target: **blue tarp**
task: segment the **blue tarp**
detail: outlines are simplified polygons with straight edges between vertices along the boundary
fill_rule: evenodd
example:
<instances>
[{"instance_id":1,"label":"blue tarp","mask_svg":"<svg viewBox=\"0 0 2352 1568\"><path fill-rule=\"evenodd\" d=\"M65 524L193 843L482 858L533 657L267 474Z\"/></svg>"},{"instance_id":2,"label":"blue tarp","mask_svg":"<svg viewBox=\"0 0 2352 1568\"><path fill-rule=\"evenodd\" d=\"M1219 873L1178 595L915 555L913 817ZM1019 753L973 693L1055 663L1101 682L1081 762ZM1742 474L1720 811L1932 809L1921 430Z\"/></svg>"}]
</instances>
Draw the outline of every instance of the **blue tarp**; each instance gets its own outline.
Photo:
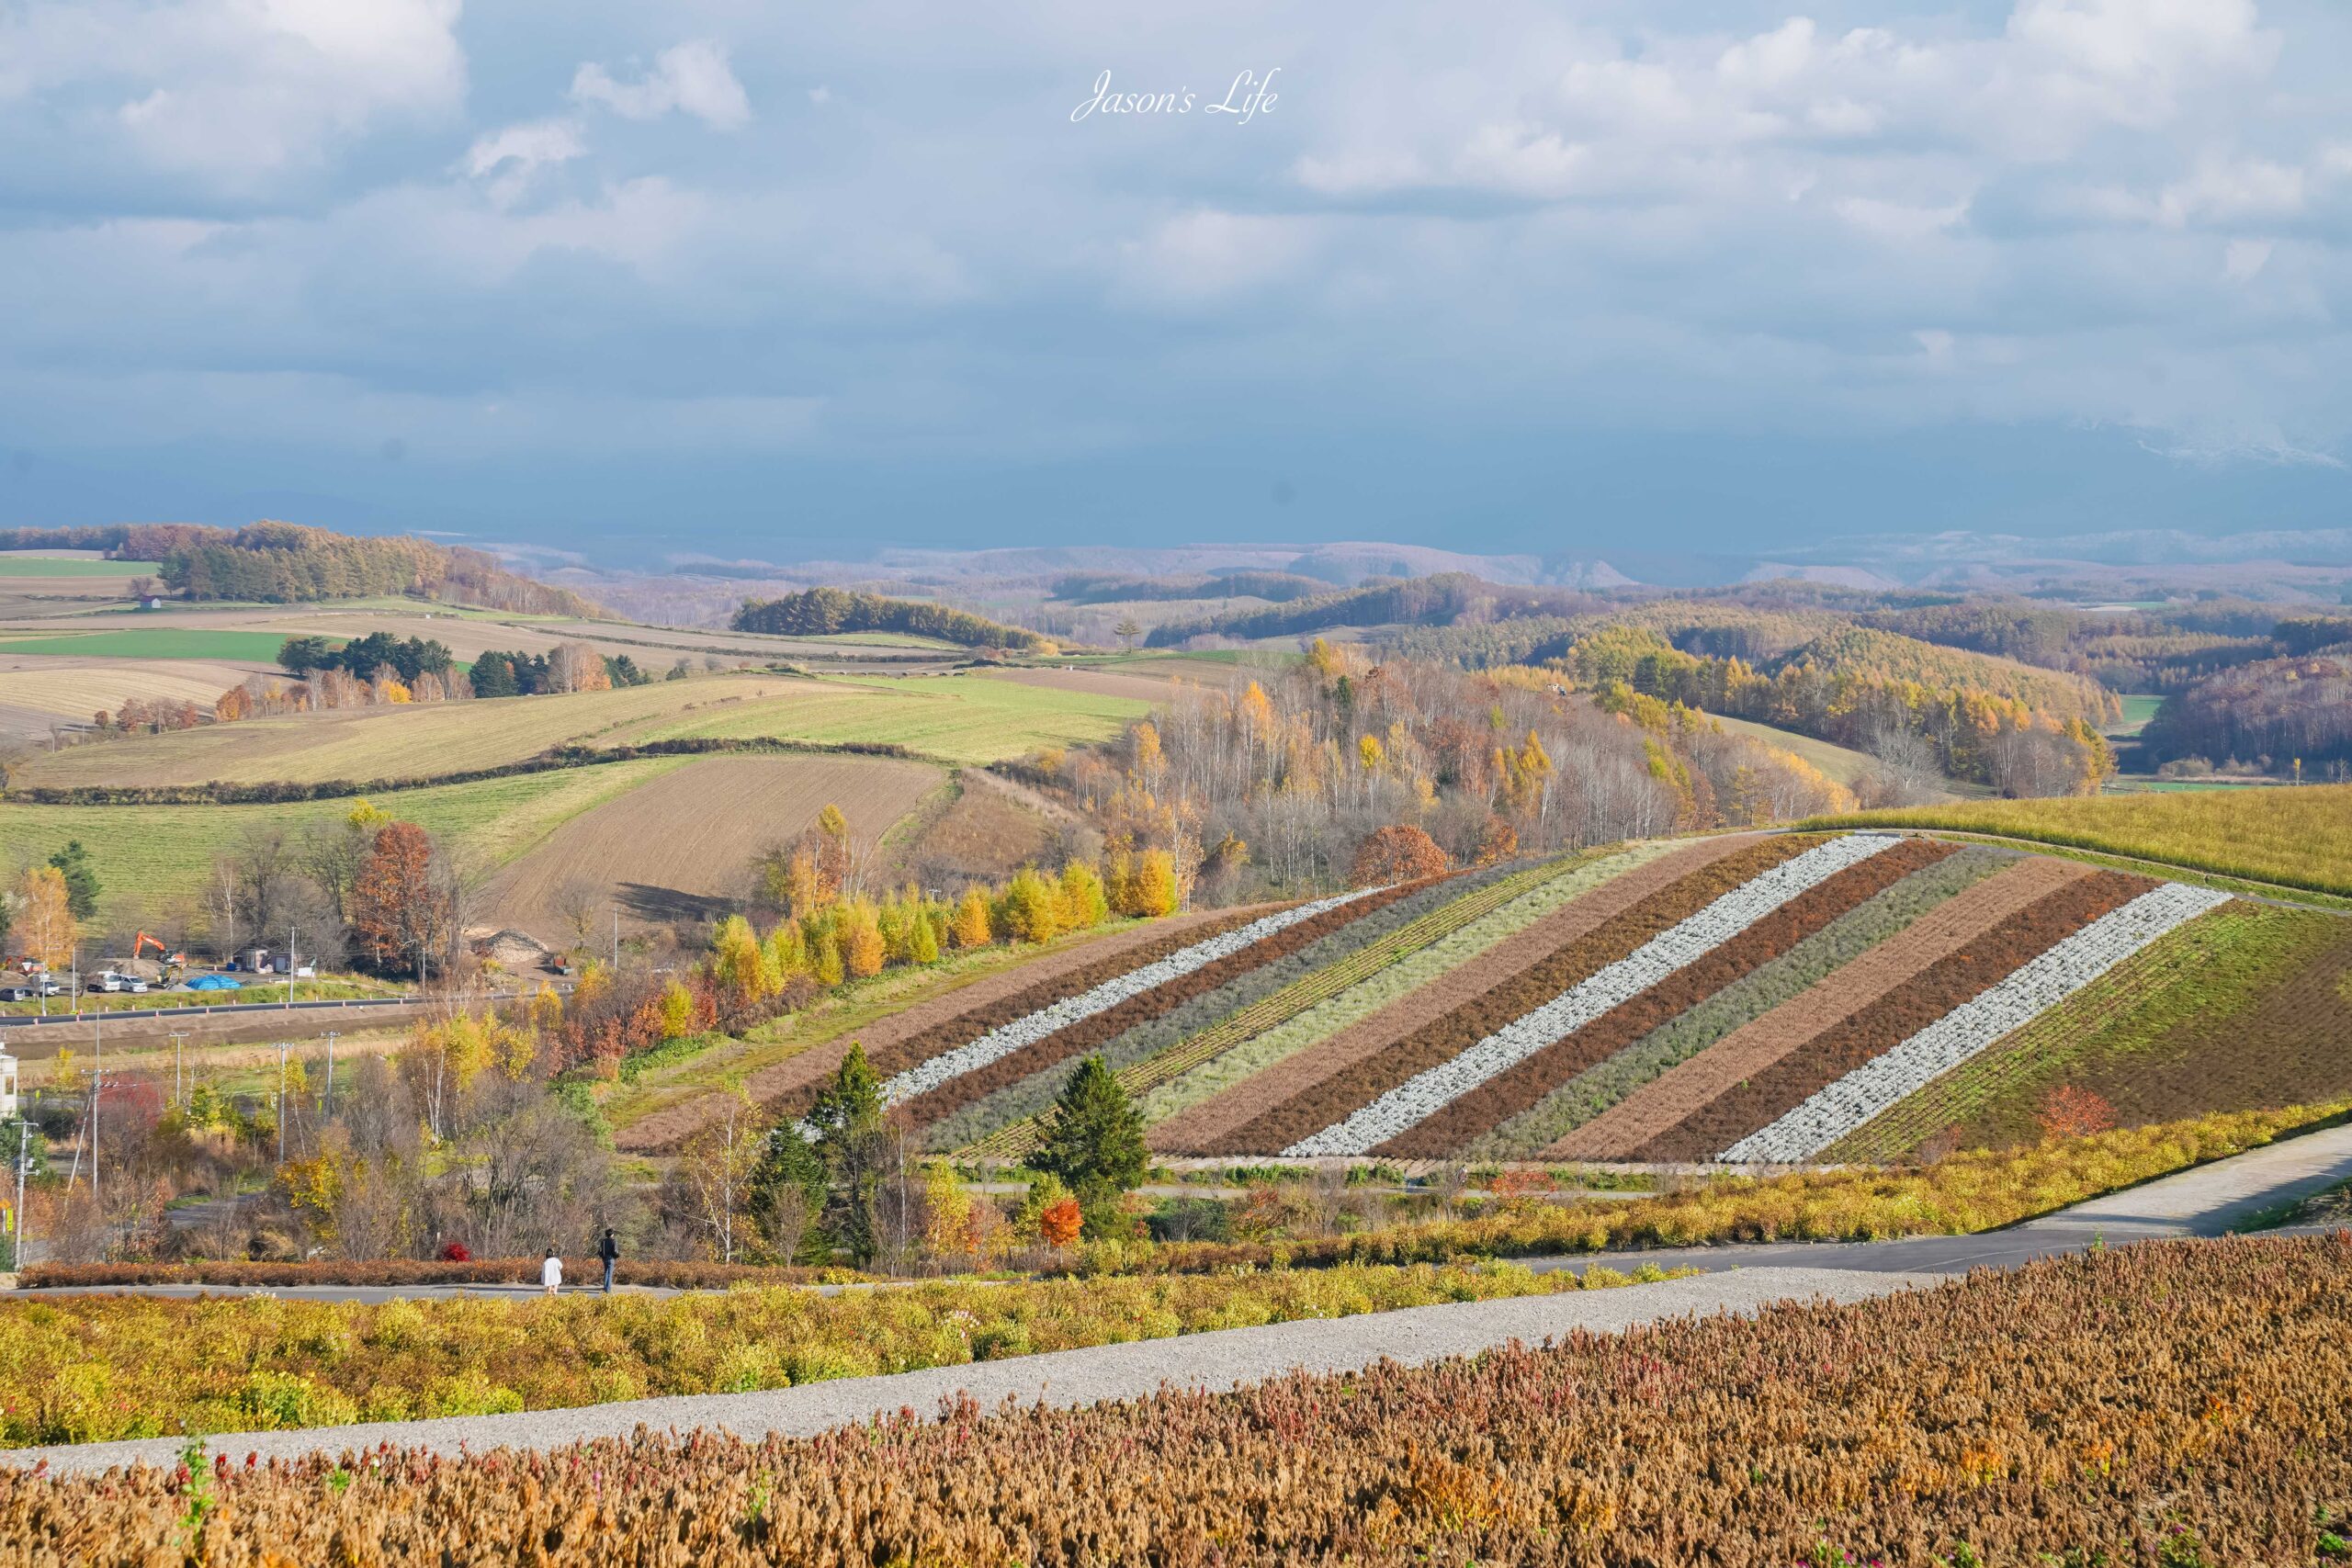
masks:
<instances>
[{"instance_id":1,"label":"blue tarp","mask_svg":"<svg viewBox=\"0 0 2352 1568\"><path fill-rule=\"evenodd\" d=\"M243 988L242 982L225 976L198 976L187 982L187 989L194 991L215 991L236 990Z\"/></svg>"}]
</instances>

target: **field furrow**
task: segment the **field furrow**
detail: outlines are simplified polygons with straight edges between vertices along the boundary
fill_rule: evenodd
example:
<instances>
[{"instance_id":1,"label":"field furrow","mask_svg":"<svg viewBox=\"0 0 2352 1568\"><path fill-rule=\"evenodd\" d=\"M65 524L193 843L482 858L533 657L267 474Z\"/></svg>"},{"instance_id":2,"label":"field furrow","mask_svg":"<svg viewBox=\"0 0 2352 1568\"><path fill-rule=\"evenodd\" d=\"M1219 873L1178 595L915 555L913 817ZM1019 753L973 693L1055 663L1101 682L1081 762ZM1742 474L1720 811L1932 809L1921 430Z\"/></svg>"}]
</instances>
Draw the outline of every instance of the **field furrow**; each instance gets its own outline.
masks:
<instances>
[{"instance_id":1,"label":"field furrow","mask_svg":"<svg viewBox=\"0 0 2352 1568\"><path fill-rule=\"evenodd\" d=\"M1261 965L1227 984L1122 1033L1098 1049L1131 1097L1169 1057L1190 1055L1202 1042L1243 1038L1311 1004L1296 998L1345 974L1364 972L1392 959L1400 940L1498 890L1506 897L1533 873L1492 868L1438 880L1321 938L1306 948ZM925 1141L933 1148L956 1150L967 1158L1016 1159L1033 1147L1038 1129L1035 1118L1051 1105L1067 1077L1058 1068L1047 1068L998 1089L932 1125Z\"/></svg>"},{"instance_id":2,"label":"field furrow","mask_svg":"<svg viewBox=\"0 0 2352 1568\"><path fill-rule=\"evenodd\" d=\"M1832 1081L1773 1122L1724 1150L1719 1157L1730 1162L1792 1162L1809 1157L2090 983L2165 934L2227 902L2229 895L2167 882L2100 917L1925 1028Z\"/></svg>"},{"instance_id":3,"label":"field furrow","mask_svg":"<svg viewBox=\"0 0 2352 1568\"><path fill-rule=\"evenodd\" d=\"M1175 953L907 1069L884 1084L885 1105L899 1107L911 1126L926 1127L988 1095L1098 1048L1124 1032L1218 989L1259 967L1310 948L1328 936L1419 890L1419 884L1404 884L1311 902L1268 917Z\"/></svg>"},{"instance_id":4,"label":"field furrow","mask_svg":"<svg viewBox=\"0 0 2352 1568\"><path fill-rule=\"evenodd\" d=\"M1928 840L1906 840L1832 874L1581 1026L1577 1026L1453 1100L1408 1130L1378 1145L1373 1153L1404 1158L1438 1158L1459 1152L1479 1134L1526 1111L1563 1084L1685 1013L1915 873L1950 855L1951 847ZM1802 859L1782 869L1792 871L1804 863Z\"/></svg>"},{"instance_id":5,"label":"field furrow","mask_svg":"<svg viewBox=\"0 0 2352 1568\"><path fill-rule=\"evenodd\" d=\"M763 1108L801 1107L821 1081L836 1073L853 1041L866 1044L870 1055L897 1051L909 1040L955 1031L960 1020L972 1020L978 1027L958 1037L965 1040L989 1026L978 1021L1021 1016L1055 997L1084 990L1100 976L1124 972L1250 918L1251 910L1215 910L1177 915L1070 943L901 1011L810 1045L800 1054L747 1074L742 1087ZM662 1109L616 1132L616 1147L635 1154L673 1153L721 1111L727 1097L716 1093Z\"/></svg>"},{"instance_id":6,"label":"field furrow","mask_svg":"<svg viewBox=\"0 0 2352 1568\"><path fill-rule=\"evenodd\" d=\"M1502 986L1509 986L1659 892L1727 859L1757 855L1770 841L1753 838L1702 840L1617 873L1526 929L1449 967L1440 966L1417 989L1391 990L1385 975L1363 982L1376 998L1395 998L1311 1044L1283 1055L1270 1066L1151 1128L1147 1139L1162 1152L1209 1155L1267 1154L1329 1122L1312 1121L1317 1111L1296 1103L1313 1096L1321 1085L1374 1064ZM1351 992L1330 1005L1342 1008L1354 997ZM1296 1021L1308 1026L1318 1015L1312 1012ZM1441 942L1431 954L1450 956Z\"/></svg>"},{"instance_id":7,"label":"field furrow","mask_svg":"<svg viewBox=\"0 0 2352 1568\"><path fill-rule=\"evenodd\" d=\"M2109 1101L2127 1124L2155 1119L2171 1106L2222 1110L2321 1100L2352 1091L2352 1051L2346 1050L2341 1018L2352 990L2352 921L2317 912L2237 902L2177 929L1824 1151L1833 1160L1884 1161L1908 1156L1928 1139L1952 1131L1962 1147L2037 1137L2036 1113L2049 1089L2063 1083L2087 1089Z\"/></svg>"},{"instance_id":8,"label":"field furrow","mask_svg":"<svg viewBox=\"0 0 2352 1568\"><path fill-rule=\"evenodd\" d=\"M2058 888L2091 874L2091 869L2061 861L2009 860L2005 870L1960 891L1905 927L1902 941L1875 944L1808 987L1742 1025L1544 1148L1541 1158L1623 1161L1736 1087L1767 1071L1817 1035L1880 1003L1929 968Z\"/></svg>"},{"instance_id":9,"label":"field furrow","mask_svg":"<svg viewBox=\"0 0 2352 1568\"><path fill-rule=\"evenodd\" d=\"M1145 1093L1140 1104L1155 1149L1162 1134L1181 1139L1218 1135L1268 1108L1231 1090L1252 1085L1262 1088L1271 1070L1351 1031L1361 1032L1385 1010L1411 1006L1417 992L1473 964L1522 966L1555 945L1587 895L1670 855L1690 853L1690 848L1661 841L1554 863L1545 880L1402 956L1340 977L1344 983L1327 992L1319 985L1295 1014L1257 1022L1236 1018L1181 1053L1193 1060Z\"/></svg>"},{"instance_id":10,"label":"field furrow","mask_svg":"<svg viewBox=\"0 0 2352 1568\"><path fill-rule=\"evenodd\" d=\"M1471 1160L1529 1159L1675 1067L1802 994L1849 962L1894 936L1949 899L2016 862L2014 855L1981 847L1958 847L1953 853L1909 875L1679 1017L1571 1078L1533 1106L1475 1139L1462 1152Z\"/></svg>"},{"instance_id":11,"label":"field furrow","mask_svg":"<svg viewBox=\"0 0 2352 1568\"><path fill-rule=\"evenodd\" d=\"M1871 1006L1818 1032L1770 1066L1727 1087L1704 1108L1637 1148L1630 1157L1645 1161L1697 1161L1712 1159L1723 1149L1795 1108L1818 1090L1973 999L2089 923L2131 901L2153 886L2144 879L2096 870L2069 881L1940 959Z\"/></svg>"}]
</instances>

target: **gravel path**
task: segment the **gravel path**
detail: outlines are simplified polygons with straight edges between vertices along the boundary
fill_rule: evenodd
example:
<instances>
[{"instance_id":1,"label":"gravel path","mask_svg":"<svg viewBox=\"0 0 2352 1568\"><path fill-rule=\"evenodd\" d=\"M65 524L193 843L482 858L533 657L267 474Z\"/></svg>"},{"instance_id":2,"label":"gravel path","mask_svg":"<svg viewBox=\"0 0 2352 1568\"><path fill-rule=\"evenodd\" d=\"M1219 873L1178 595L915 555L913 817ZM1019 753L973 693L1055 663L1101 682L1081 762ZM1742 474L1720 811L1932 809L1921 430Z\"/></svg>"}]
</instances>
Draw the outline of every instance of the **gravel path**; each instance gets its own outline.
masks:
<instances>
[{"instance_id":1,"label":"gravel path","mask_svg":"<svg viewBox=\"0 0 2352 1568\"><path fill-rule=\"evenodd\" d=\"M1357 1370L1385 1359L1411 1365L1586 1331L1613 1332L1672 1318L1725 1312L1747 1316L1784 1299L1859 1301L1939 1282L1937 1275L1791 1269L1758 1269L1593 1292L1460 1303L1236 1329L861 1379L845 1379L758 1393L667 1397L563 1410L213 1437L207 1450L237 1463L252 1453L266 1461L391 1444L448 1454L501 1448L545 1449L593 1438L627 1437L641 1424L656 1429L718 1428L752 1439L771 1434L803 1436L907 1410L927 1415L961 1392L990 1409L1004 1401L1072 1406L1147 1396L1165 1386L1218 1392L1299 1371L1322 1373ZM49 1464L52 1472L92 1472L140 1461L164 1467L178 1461L182 1439L158 1438L0 1452L0 1463Z\"/></svg>"}]
</instances>

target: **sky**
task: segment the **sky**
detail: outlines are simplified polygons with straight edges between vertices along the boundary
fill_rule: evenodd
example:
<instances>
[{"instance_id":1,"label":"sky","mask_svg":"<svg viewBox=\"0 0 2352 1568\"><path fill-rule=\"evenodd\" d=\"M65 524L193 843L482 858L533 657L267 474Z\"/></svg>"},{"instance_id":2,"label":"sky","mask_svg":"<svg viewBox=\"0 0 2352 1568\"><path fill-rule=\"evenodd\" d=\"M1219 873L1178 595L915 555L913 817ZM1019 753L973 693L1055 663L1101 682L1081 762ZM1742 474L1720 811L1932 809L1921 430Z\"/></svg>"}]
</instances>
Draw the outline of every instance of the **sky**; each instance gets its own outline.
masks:
<instances>
[{"instance_id":1,"label":"sky","mask_svg":"<svg viewBox=\"0 0 2352 1568\"><path fill-rule=\"evenodd\" d=\"M2352 9L2323 0L2022 0L1933 6L1697 0L1448 6L1387 0L779 6L723 0L0 0L0 524L290 520L572 550L602 565L854 555L876 547L1363 539L1603 558L1615 549L1774 550L1854 532L2328 528L2352 523L2352 349L2338 319L2352 298Z\"/></svg>"}]
</instances>

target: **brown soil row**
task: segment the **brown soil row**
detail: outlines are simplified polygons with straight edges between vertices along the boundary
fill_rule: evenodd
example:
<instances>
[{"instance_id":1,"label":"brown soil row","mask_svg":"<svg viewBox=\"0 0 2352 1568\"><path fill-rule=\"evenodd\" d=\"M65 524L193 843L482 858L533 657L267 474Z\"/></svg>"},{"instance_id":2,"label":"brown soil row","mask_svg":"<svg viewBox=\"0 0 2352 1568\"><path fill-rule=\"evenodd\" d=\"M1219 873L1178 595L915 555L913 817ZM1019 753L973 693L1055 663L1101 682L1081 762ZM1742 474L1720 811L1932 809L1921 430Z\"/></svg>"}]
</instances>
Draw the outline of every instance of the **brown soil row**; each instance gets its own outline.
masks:
<instances>
[{"instance_id":1,"label":"brown soil row","mask_svg":"<svg viewBox=\"0 0 2352 1568\"><path fill-rule=\"evenodd\" d=\"M1684 1061L1543 1151L1545 1159L1619 1160L1700 1111L1734 1086L1756 1077L1830 1028L1871 1007L1931 966L2061 886L2092 874L2086 865L2052 858L2022 860L1933 908L1891 940L1866 951L1804 993L1727 1035L1714 1045Z\"/></svg>"},{"instance_id":2,"label":"brown soil row","mask_svg":"<svg viewBox=\"0 0 2352 1568\"><path fill-rule=\"evenodd\" d=\"M926 1126L997 1090L1103 1045L1132 1028L1159 1017L1196 997L1204 996L1258 968L1301 951L1352 923L1422 890L1442 878L1430 878L1386 887L1287 927L1231 954L1122 1001L983 1066L961 1075L905 1103L904 1113L913 1126Z\"/></svg>"},{"instance_id":3,"label":"brown soil row","mask_svg":"<svg viewBox=\"0 0 2352 1568\"><path fill-rule=\"evenodd\" d=\"M1506 983L1465 998L1442 1018L1399 1040L1388 1049L1312 1086L1229 1134L1215 1153L1272 1153L1331 1125L1420 1073L1453 1058L1492 1032L1566 991L1734 888L1804 851L1805 843L1781 837L1747 847L1678 879L1551 954Z\"/></svg>"},{"instance_id":4,"label":"brown soil row","mask_svg":"<svg viewBox=\"0 0 2352 1568\"><path fill-rule=\"evenodd\" d=\"M1296 1054L1147 1130L1147 1143L1157 1152L1189 1154L1226 1152L1225 1140L1242 1125L1287 1100L1306 1087L1378 1054L1443 1016L1467 997L1501 984L1677 878L1757 841L1753 836L1706 840L1623 872L1439 977Z\"/></svg>"},{"instance_id":5,"label":"brown soil row","mask_svg":"<svg viewBox=\"0 0 2352 1568\"><path fill-rule=\"evenodd\" d=\"M1181 914L1095 939L1076 942L989 975L870 1023L845 1030L785 1061L753 1071L744 1079L747 1091L763 1105L781 1100L834 1074L854 1039L876 1051L972 1011L993 1008L1009 998L1047 986L1062 986L1056 995L1070 994L1068 976L1108 964L1118 974L1148 961L1136 953L1173 939L1178 947L1205 938L1207 929L1230 919L1234 911L1217 910ZM727 1096L716 1092L656 1111L616 1133L615 1147L627 1153L670 1153L715 1118L727 1103Z\"/></svg>"},{"instance_id":6,"label":"brown soil row","mask_svg":"<svg viewBox=\"0 0 2352 1568\"><path fill-rule=\"evenodd\" d=\"M1644 1161L1706 1160L1751 1132L1769 1124L1844 1074L1865 1064L1970 1000L2086 924L2156 886L2147 879L2099 870L2068 883L1939 962L1871 1008L1832 1027L1776 1064L1726 1091L1709 1105L1641 1147L1633 1157Z\"/></svg>"},{"instance_id":7,"label":"brown soil row","mask_svg":"<svg viewBox=\"0 0 2352 1568\"><path fill-rule=\"evenodd\" d=\"M1953 852L1956 847L1934 840L1912 839L1845 869L1791 900L1658 983L1447 1105L1436 1114L1376 1147L1375 1154L1404 1158L1439 1158L1453 1154L1507 1119L1524 1111L1579 1073L1623 1050L1909 875Z\"/></svg>"}]
</instances>

